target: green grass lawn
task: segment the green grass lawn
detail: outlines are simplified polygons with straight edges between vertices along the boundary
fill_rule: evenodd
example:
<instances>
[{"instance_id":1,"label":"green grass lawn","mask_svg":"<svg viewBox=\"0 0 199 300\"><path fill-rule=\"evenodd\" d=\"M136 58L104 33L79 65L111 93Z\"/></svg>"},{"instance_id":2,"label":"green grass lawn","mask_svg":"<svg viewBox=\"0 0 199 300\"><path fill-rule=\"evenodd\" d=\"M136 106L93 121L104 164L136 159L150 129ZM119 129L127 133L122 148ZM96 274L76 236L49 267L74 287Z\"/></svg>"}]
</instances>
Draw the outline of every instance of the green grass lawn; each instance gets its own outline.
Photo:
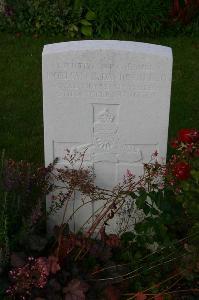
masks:
<instances>
[{"instance_id":1,"label":"green grass lawn","mask_svg":"<svg viewBox=\"0 0 199 300\"><path fill-rule=\"evenodd\" d=\"M18 37L1 33L0 36L0 101L1 105L0 128L0 149L5 149L6 156L19 160L24 159L30 161L39 163L43 162L43 132L42 109L42 89L41 66L41 55L44 44L62 41L66 41L64 37L46 38ZM199 127L199 41L195 38L181 37L173 38L147 39L138 40L172 47L174 59L172 89L169 137L174 136L177 130L184 127ZM133 40L132 36L117 36L116 39L127 40Z\"/></svg>"}]
</instances>

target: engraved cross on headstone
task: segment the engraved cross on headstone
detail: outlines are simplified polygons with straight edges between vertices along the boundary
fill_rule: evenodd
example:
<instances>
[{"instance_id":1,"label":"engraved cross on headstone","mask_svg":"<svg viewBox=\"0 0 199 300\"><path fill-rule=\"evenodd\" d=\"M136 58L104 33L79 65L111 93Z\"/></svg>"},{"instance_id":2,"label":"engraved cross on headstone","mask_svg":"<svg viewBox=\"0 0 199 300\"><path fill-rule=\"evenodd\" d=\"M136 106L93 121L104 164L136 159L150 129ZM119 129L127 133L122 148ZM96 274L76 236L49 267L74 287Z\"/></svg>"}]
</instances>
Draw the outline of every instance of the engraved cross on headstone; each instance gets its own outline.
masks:
<instances>
[{"instance_id":1,"label":"engraved cross on headstone","mask_svg":"<svg viewBox=\"0 0 199 300\"><path fill-rule=\"evenodd\" d=\"M68 148L71 152L75 151L85 153L84 160L85 165L89 165L93 167L96 175L96 184L105 188L113 188L122 178L127 169L140 168L138 173L142 173L143 167L143 162L147 162L146 154L152 154L153 150L157 150L157 144L135 144L127 143L120 134L119 125L119 118L120 104L92 104L93 112L92 144L82 144L79 142L63 142L54 144L54 158L58 152L60 160L64 155L64 151ZM60 149L55 149L60 144L62 145Z\"/></svg>"},{"instance_id":2,"label":"engraved cross on headstone","mask_svg":"<svg viewBox=\"0 0 199 300\"><path fill-rule=\"evenodd\" d=\"M71 151L85 152L84 163L93 167L96 175L96 184L104 188L111 188L119 182L127 169L129 168L138 167L141 174L143 159L143 151L139 148L147 149L147 146L155 149L158 145L137 145L129 143L125 143L122 136L120 136L119 125L119 116L120 104L92 104L93 110L93 121L92 136L93 144L81 144L80 142L70 143L63 143L62 151L68 149Z\"/></svg>"},{"instance_id":3,"label":"engraved cross on headstone","mask_svg":"<svg viewBox=\"0 0 199 300\"><path fill-rule=\"evenodd\" d=\"M141 174L143 170L144 152L150 153L150 148L154 150L158 145L136 145L124 142L119 130L119 118L120 104L92 104L93 110L92 144L81 144L80 142L72 143L63 143L64 149L62 147L62 151L68 149L72 153L76 151L80 153L84 153L84 166L91 166L94 170L96 177L96 184L102 188L111 189L123 179L125 173L129 168L133 173L136 167L136 174ZM115 219L110 221L111 230L117 232L118 228L117 222L119 222L120 218ZM99 203L92 203L92 214L94 215L95 211L103 204ZM74 217L71 221L71 227L75 226L75 220ZM81 202L81 198L76 197L76 205ZM60 163L64 163L64 161ZM71 210L75 208L71 208Z\"/></svg>"}]
</instances>

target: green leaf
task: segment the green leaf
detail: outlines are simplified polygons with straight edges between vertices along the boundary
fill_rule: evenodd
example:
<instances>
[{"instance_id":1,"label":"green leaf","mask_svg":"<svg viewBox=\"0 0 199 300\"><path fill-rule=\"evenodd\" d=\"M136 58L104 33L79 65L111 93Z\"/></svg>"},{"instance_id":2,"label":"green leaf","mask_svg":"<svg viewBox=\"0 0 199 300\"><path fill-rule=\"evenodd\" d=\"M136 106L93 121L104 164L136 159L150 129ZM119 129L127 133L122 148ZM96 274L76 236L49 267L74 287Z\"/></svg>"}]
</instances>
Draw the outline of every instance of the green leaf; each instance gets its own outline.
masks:
<instances>
[{"instance_id":1,"label":"green leaf","mask_svg":"<svg viewBox=\"0 0 199 300\"><path fill-rule=\"evenodd\" d=\"M132 199L136 199L137 197L136 193L133 192L129 192L128 194Z\"/></svg>"},{"instance_id":2,"label":"green leaf","mask_svg":"<svg viewBox=\"0 0 199 300\"><path fill-rule=\"evenodd\" d=\"M135 234L132 232L126 232L122 234L121 239L124 243L128 243L129 241L133 241L135 237Z\"/></svg>"},{"instance_id":3,"label":"green leaf","mask_svg":"<svg viewBox=\"0 0 199 300\"><path fill-rule=\"evenodd\" d=\"M94 12L90 10L91 11L88 11L85 17L87 20L96 20L96 16L95 12Z\"/></svg>"},{"instance_id":4,"label":"green leaf","mask_svg":"<svg viewBox=\"0 0 199 300\"><path fill-rule=\"evenodd\" d=\"M170 212L173 208L173 207L169 201L165 199L166 200L163 200L160 204L160 210L164 212Z\"/></svg>"},{"instance_id":5,"label":"green leaf","mask_svg":"<svg viewBox=\"0 0 199 300\"><path fill-rule=\"evenodd\" d=\"M142 205L144 206L142 207L145 214L147 215L150 211L150 207L146 202Z\"/></svg>"},{"instance_id":6,"label":"green leaf","mask_svg":"<svg viewBox=\"0 0 199 300\"><path fill-rule=\"evenodd\" d=\"M81 33L87 37L91 37L92 35L92 27L88 26L82 26L81 29Z\"/></svg>"},{"instance_id":7,"label":"green leaf","mask_svg":"<svg viewBox=\"0 0 199 300\"><path fill-rule=\"evenodd\" d=\"M78 32L78 27L74 24L70 24L68 27L68 31L71 32Z\"/></svg>"},{"instance_id":8,"label":"green leaf","mask_svg":"<svg viewBox=\"0 0 199 300\"><path fill-rule=\"evenodd\" d=\"M80 23L85 26L92 26L92 25L88 20L84 19L80 20Z\"/></svg>"},{"instance_id":9,"label":"green leaf","mask_svg":"<svg viewBox=\"0 0 199 300\"><path fill-rule=\"evenodd\" d=\"M159 215L161 213L154 207L153 206L150 210L151 214L155 215Z\"/></svg>"},{"instance_id":10,"label":"green leaf","mask_svg":"<svg viewBox=\"0 0 199 300\"><path fill-rule=\"evenodd\" d=\"M82 0L75 0L73 5L73 9L76 10L80 10L82 5Z\"/></svg>"},{"instance_id":11,"label":"green leaf","mask_svg":"<svg viewBox=\"0 0 199 300\"><path fill-rule=\"evenodd\" d=\"M36 22L35 25L38 30L41 26L42 25L38 22Z\"/></svg>"},{"instance_id":12,"label":"green leaf","mask_svg":"<svg viewBox=\"0 0 199 300\"><path fill-rule=\"evenodd\" d=\"M143 206L147 198L147 193L146 192L142 192L136 200L136 204L139 209L143 208Z\"/></svg>"},{"instance_id":13,"label":"green leaf","mask_svg":"<svg viewBox=\"0 0 199 300\"><path fill-rule=\"evenodd\" d=\"M191 174L194 178L199 180L199 171L193 170L192 169Z\"/></svg>"},{"instance_id":14,"label":"green leaf","mask_svg":"<svg viewBox=\"0 0 199 300\"><path fill-rule=\"evenodd\" d=\"M182 185L183 190L185 191L189 191L190 187L190 184L187 182L183 182Z\"/></svg>"}]
</instances>

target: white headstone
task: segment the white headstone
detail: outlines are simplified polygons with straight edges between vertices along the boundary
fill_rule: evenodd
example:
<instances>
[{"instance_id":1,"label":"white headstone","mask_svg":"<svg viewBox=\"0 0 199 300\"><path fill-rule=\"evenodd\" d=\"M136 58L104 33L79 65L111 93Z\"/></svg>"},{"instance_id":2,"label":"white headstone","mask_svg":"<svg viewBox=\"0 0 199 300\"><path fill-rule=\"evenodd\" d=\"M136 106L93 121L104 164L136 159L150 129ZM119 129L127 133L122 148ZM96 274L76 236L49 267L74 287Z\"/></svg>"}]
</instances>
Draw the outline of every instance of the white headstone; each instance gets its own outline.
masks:
<instances>
[{"instance_id":1,"label":"white headstone","mask_svg":"<svg viewBox=\"0 0 199 300\"><path fill-rule=\"evenodd\" d=\"M172 71L172 52L170 48L157 45L133 42L119 41L77 41L46 45L43 51L43 99L44 121L45 159L46 166L58 156L60 165L65 163L61 161L67 149L76 149L81 150L88 146L86 162L94 167L96 176L96 184L105 188L111 188L121 180L127 168L137 175L141 175L143 171L143 162L148 162L156 149L161 157L166 158L168 128ZM90 203L76 216L76 223L77 229L85 220L95 209ZM60 222L60 216L52 216L51 225Z\"/></svg>"}]
</instances>

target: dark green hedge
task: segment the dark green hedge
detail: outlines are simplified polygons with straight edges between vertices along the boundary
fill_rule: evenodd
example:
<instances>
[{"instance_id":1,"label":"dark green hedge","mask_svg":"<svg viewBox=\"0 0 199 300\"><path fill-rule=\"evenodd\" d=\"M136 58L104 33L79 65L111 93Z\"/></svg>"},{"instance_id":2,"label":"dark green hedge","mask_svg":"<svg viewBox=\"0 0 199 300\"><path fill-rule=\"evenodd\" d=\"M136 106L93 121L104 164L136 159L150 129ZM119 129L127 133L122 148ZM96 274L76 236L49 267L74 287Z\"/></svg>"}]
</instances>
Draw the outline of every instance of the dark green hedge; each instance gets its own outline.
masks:
<instances>
[{"instance_id":1,"label":"dark green hedge","mask_svg":"<svg viewBox=\"0 0 199 300\"><path fill-rule=\"evenodd\" d=\"M199 0L188 0L190 1L179 0L179 7L175 6L176 1L172 0L77 0L0 0L0 31L17 32L28 34L45 34L50 35L63 34L74 37L82 36L109 38L114 34L119 33L129 33L135 35L153 36L162 34L185 33L197 34L199 30Z\"/></svg>"},{"instance_id":2,"label":"dark green hedge","mask_svg":"<svg viewBox=\"0 0 199 300\"><path fill-rule=\"evenodd\" d=\"M170 0L119 0L121 1L112 0L108 1L104 0L86 0L88 7L97 12L98 19L97 28L97 33L101 35L108 34L112 34L116 32L123 32L137 34L154 34L162 31L168 18L169 6Z\"/></svg>"},{"instance_id":3,"label":"dark green hedge","mask_svg":"<svg viewBox=\"0 0 199 300\"><path fill-rule=\"evenodd\" d=\"M21 32L29 34L54 34L63 33L67 32L70 24L77 24L82 16L82 10L81 1L78 5L78 1L64 1L42 0L7 0L7 1L2 18L0 23L0 27L2 30L16 32Z\"/></svg>"}]
</instances>

